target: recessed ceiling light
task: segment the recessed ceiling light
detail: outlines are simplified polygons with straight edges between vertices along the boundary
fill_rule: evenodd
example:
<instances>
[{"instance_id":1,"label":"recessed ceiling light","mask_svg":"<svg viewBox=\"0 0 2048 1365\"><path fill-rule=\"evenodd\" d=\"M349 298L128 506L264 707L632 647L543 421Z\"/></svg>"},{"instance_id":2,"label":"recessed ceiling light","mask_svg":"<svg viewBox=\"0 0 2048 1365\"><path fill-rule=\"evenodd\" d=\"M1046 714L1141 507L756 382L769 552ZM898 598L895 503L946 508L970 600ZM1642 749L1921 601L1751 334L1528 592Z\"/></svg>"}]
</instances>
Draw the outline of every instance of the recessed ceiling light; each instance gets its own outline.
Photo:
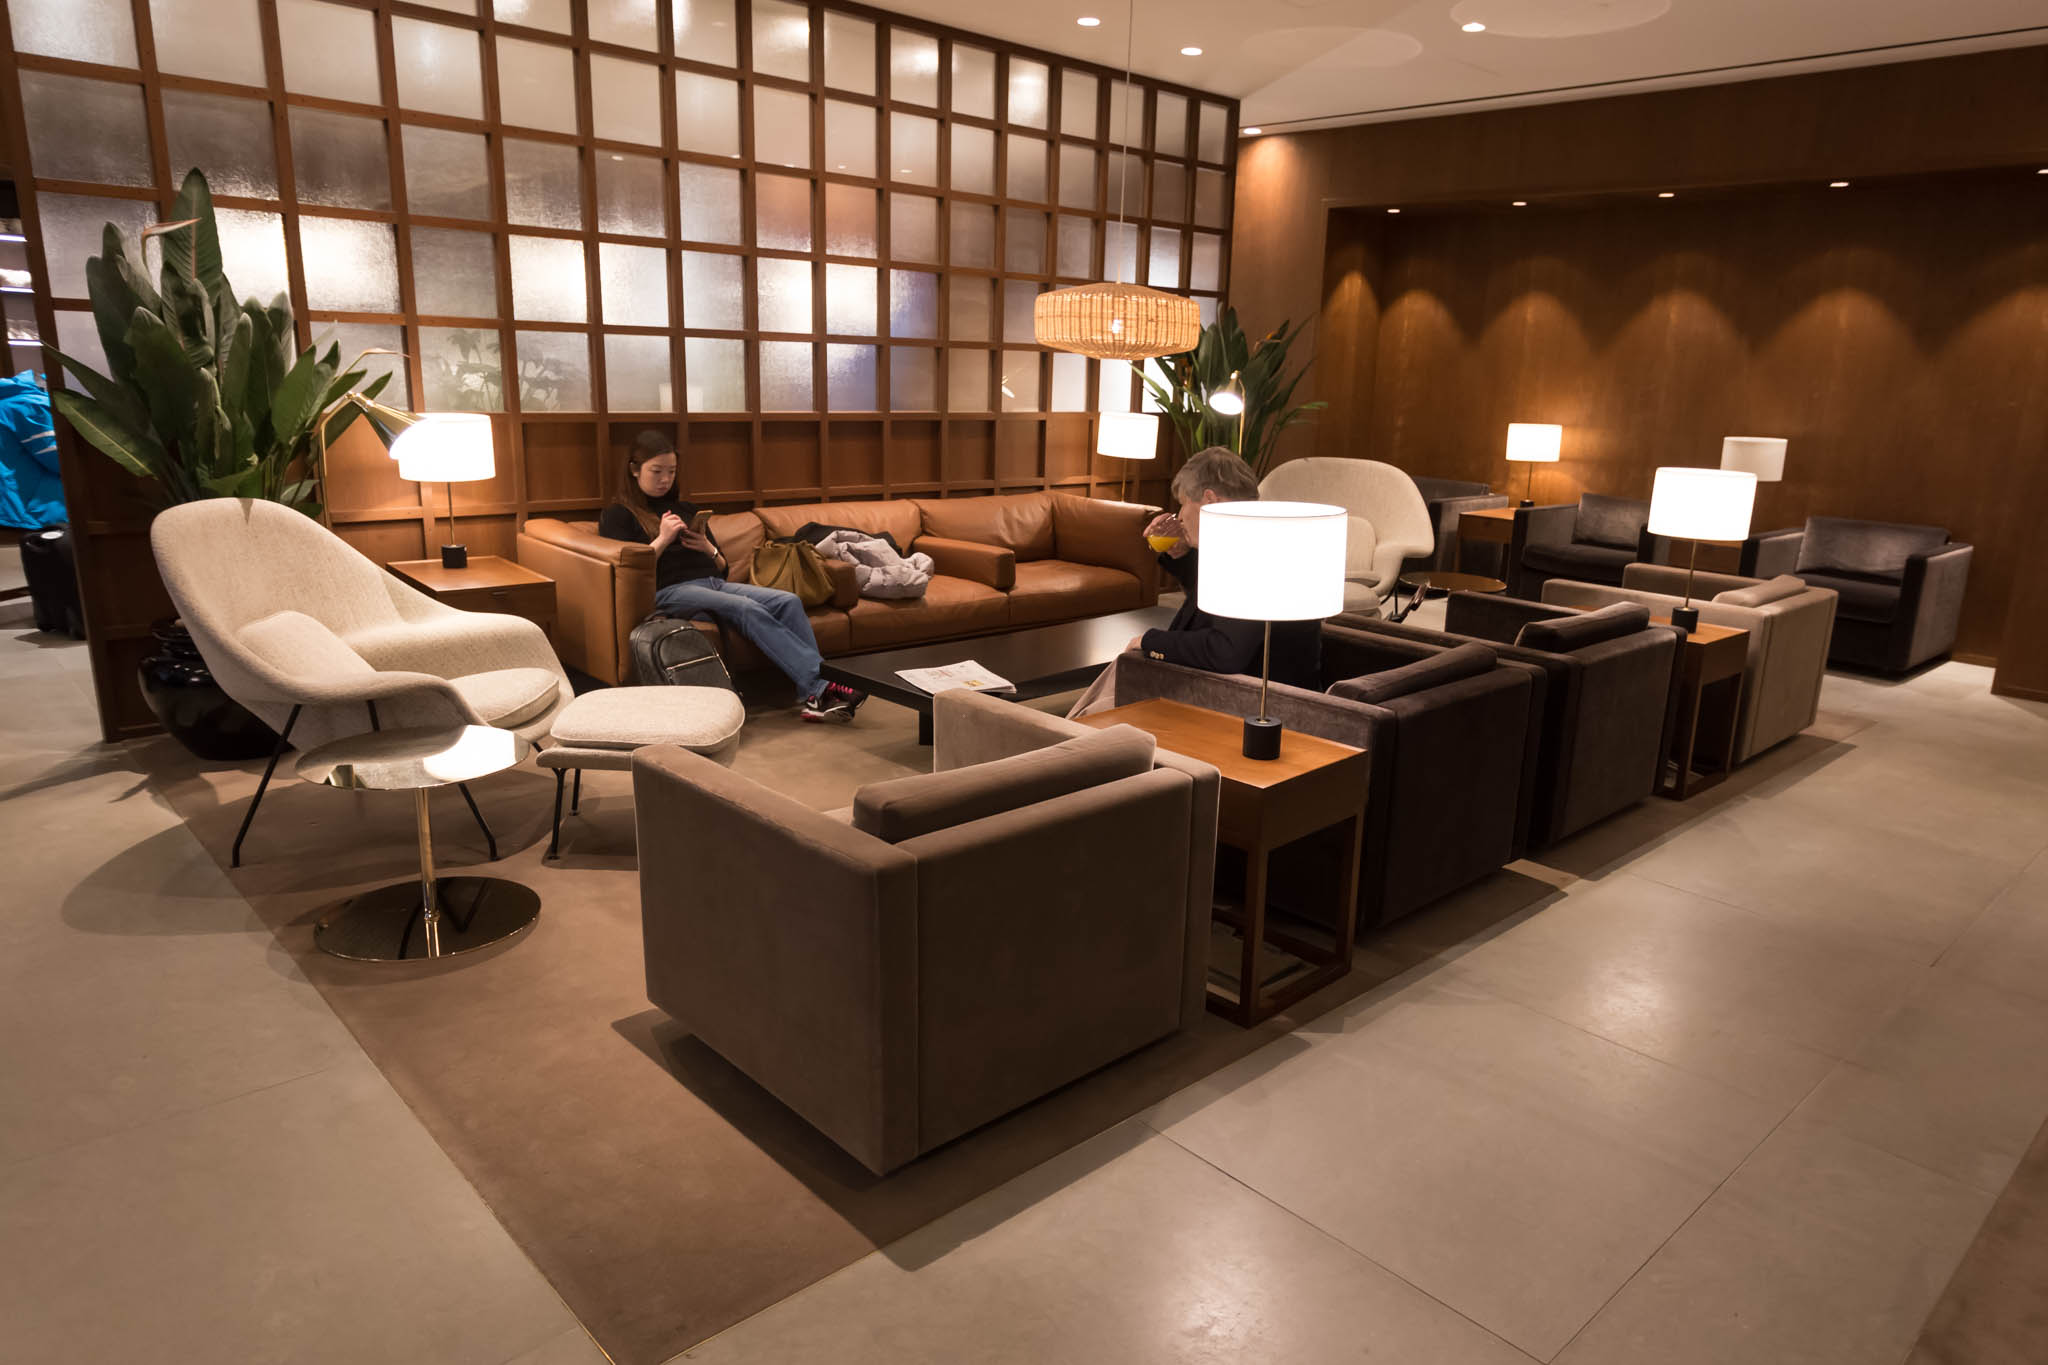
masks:
<instances>
[{"instance_id":1,"label":"recessed ceiling light","mask_svg":"<svg viewBox=\"0 0 2048 1365\"><path fill-rule=\"evenodd\" d=\"M1846 181L1834 181L1830 183L1830 188L1838 189L1849 187L1850 182Z\"/></svg>"},{"instance_id":2,"label":"recessed ceiling light","mask_svg":"<svg viewBox=\"0 0 2048 1365\"><path fill-rule=\"evenodd\" d=\"M1385 210L1389 214L1399 214L1402 210L1397 207L1392 207Z\"/></svg>"},{"instance_id":3,"label":"recessed ceiling light","mask_svg":"<svg viewBox=\"0 0 2048 1365\"><path fill-rule=\"evenodd\" d=\"M1098 17L1088 16L1077 18L1076 22L1079 26L1090 28L1096 27L1100 25L1101 21Z\"/></svg>"},{"instance_id":4,"label":"recessed ceiling light","mask_svg":"<svg viewBox=\"0 0 2048 1365\"><path fill-rule=\"evenodd\" d=\"M1185 46L1179 50L1182 56L1186 56L1193 57L1202 55L1203 49L1197 46Z\"/></svg>"},{"instance_id":5,"label":"recessed ceiling light","mask_svg":"<svg viewBox=\"0 0 2048 1365\"><path fill-rule=\"evenodd\" d=\"M1661 199L1670 199L1675 197L1675 192L1666 191L1658 193L1657 197Z\"/></svg>"},{"instance_id":6,"label":"recessed ceiling light","mask_svg":"<svg viewBox=\"0 0 2048 1365\"><path fill-rule=\"evenodd\" d=\"M1246 136L1256 136L1261 134L1263 130L1260 126L1249 126L1241 129L1241 135ZM2048 171L2044 171L2043 174L2048 174Z\"/></svg>"},{"instance_id":7,"label":"recessed ceiling light","mask_svg":"<svg viewBox=\"0 0 2048 1365\"><path fill-rule=\"evenodd\" d=\"M1462 31L1469 33L1477 33L1486 31L1486 24L1472 20L1461 25Z\"/></svg>"},{"instance_id":8,"label":"recessed ceiling light","mask_svg":"<svg viewBox=\"0 0 2048 1365\"><path fill-rule=\"evenodd\" d=\"M1527 206L1527 201L1516 200L1518 201L1512 201L1512 207L1523 207Z\"/></svg>"}]
</instances>

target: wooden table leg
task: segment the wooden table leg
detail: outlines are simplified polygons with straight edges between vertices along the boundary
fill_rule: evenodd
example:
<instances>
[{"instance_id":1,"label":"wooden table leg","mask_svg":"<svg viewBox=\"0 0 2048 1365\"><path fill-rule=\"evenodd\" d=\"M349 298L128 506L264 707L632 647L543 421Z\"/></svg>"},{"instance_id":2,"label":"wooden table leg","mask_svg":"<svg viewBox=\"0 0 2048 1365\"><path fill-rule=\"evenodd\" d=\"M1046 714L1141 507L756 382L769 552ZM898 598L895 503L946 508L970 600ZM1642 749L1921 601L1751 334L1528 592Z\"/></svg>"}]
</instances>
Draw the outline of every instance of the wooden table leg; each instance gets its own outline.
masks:
<instances>
[{"instance_id":1,"label":"wooden table leg","mask_svg":"<svg viewBox=\"0 0 2048 1365\"><path fill-rule=\"evenodd\" d=\"M1246 851L1246 862L1241 963L1237 1008L1234 1020L1242 1027L1249 1027L1261 1018L1262 978L1260 962L1266 930L1267 908L1267 887L1270 851L1262 846Z\"/></svg>"}]
</instances>

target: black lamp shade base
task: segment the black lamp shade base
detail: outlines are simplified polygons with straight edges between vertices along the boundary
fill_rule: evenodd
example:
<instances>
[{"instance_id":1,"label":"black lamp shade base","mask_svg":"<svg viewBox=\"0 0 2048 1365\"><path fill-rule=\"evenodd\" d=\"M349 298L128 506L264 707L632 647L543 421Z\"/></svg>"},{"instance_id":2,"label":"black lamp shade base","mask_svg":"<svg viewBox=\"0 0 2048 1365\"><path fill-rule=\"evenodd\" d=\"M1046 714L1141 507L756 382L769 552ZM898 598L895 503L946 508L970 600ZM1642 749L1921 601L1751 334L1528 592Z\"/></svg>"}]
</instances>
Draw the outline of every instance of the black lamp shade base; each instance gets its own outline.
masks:
<instances>
[{"instance_id":1,"label":"black lamp shade base","mask_svg":"<svg viewBox=\"0 0 2048 1365\"><path fill-rule=\"evenodd\" d=\"M1517 503L1520 508L1529 508L1534 506L1532 499L1524 498Z\"/></svg>"},{"instance_id":2,"label":"black lamp shade base","mask_svg":"<svg viewBox=\"0 0 2048 1365\"><path fill-rule=\"evenodd\" d=\"M443 545L440 551L442 567L449 569L457 569L466 568L468 561L467 550L464 544Z\"/></svg>"},{"instance_id":3,"label":"black lamp shade base","mask_svg":"<svg viewBox=\"0 0 2048 1365\"><path fill-rule=\"evenodd\" d=\"M1671 611L1671 622L1674 627L1687 634L1693 633L1699 625L1699 609L1688 606L1682 606Z\"/></svg>"},{"instance_id":4,"label":"black lamp shade base","mask_svg":"<svg viewBox=\"0 0 2048 1365\"><path fill-rule=\"evenodd\" d=\"M1243 723L1242 753L1245 757L1256 760L1275 760L1280 756L1283 725L1276 719L1246 718Z\"/></svg>"}]
</instances>

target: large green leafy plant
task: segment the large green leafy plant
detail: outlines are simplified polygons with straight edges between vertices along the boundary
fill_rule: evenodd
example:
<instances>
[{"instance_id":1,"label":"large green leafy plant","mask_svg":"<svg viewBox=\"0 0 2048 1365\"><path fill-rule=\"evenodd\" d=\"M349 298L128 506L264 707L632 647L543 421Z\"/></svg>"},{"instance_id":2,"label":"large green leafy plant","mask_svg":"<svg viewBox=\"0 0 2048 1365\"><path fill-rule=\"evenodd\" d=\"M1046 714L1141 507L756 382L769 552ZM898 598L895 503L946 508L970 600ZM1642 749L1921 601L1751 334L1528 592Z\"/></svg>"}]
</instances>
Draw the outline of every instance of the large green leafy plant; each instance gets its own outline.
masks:
<instances>
[{"instance_id":1,"label":"large green leafy plant","mask_svg":"<svg viewBox=\"0 0 2048 1365\"><path fill-rule=\"evenodd\" d=\"M1266 472L1280 433L1328 405L1321 402L1295 404L1291 399L1306 367L1288 373L1288 352L1302 332L1287 321L1255 343L1246 338L1233 308L1224 308L1215 322L1203 329L1194 350L1160 359L1157 378L1148 365L1141 375L1189 455L1213 445L1236 450L1260 477ZM1218 412L1211 405L1212 396L1228 384L1233 373L1238 374L1245 401L1241 428L1238 415Z\"/></svg>"},{"instance_id":2,"label":"large green leafy plant","mask_svg":"<svg viewBox=\"0 0 2048 1365\"><path fill-rule=\"evenodd\" d=\"M273 500L318 516L326 447L366 411L379 438L389 444L395 425L379 415L401 416L373 401L391 377L384 373L355 393L368 371L339 364L339 346L297 351L288 299L237 301L225 272L210 190L196 168L185 178L168 224L145 230L132 253L113 224L104 227L102 253L86 262L87 291L110 374L104 375L49 346L82 390L53 390L52 402L83 439L134 475L153 481L166 505L219 496ZM152 235L160 241L161 267L157 284L149 281L142 250Z\"/></svg>"}]
</instances>

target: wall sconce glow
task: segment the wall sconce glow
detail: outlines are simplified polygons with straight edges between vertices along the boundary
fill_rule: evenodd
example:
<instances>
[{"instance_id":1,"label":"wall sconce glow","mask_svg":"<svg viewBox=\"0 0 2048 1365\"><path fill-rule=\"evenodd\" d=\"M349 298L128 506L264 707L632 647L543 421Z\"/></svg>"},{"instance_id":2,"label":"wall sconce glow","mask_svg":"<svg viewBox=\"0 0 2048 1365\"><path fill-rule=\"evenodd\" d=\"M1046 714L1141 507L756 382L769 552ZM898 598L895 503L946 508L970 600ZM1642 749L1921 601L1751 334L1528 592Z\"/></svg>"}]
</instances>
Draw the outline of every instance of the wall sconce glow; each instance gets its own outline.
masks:
<instances>
[{"instance_id":1,"label":"wall sconce glow","mask_svg":"<svg viewBox=\"0 0 2048 1365\"><path fill-rule=\"evenodd\" d=\"M1203 49L1197 46L1185 46L1180 49L1180 54L1184 56L1195 57L1203 54Z\"/></svg>"},{"instance_id":2,"label":"wall sconce glow","mask_svg":"<svg viewBox=\"0 0 2048 1365\"><path fill-rule=\"evenodd\" d=\"M1098 27L1102 21L1097 17L1087 16L1076 19L1077 25L1086 28L1091 28Z\"/></svg>"},{"instance_id":3,"label":"wall sconce glow","mask_svg":"<svg viewBox=\"0 0 2048 1365\"><path fill-rule=\"evenodd\" d=\"M1396 215L1401 214L1401 209L1397 207L1391 207L1386 210L1387 214Z\"/></svg>"},{"instance_id":4,"label":"wall sconce glow","mask_svg":"<svg viewBox=\"0 0 2048 1365\"><path fill-rule=\"evenodd\" d=\"M1519 208L1527 206L1527 201L1518 201L1513 201L1511 206Z\"/></svg>"},{"instance_id":5,"label":"wall sconce glow","mask_svg":"<svg viewBox=\"0 0 2048 1365\"><path fill-rule=\"evenodd\" d=\"M1256 126L1251 126L1240 129L1241 136L1257 136L1263 133L1262 127Z\"/></svg>"},{"instance_id":6,"label":"wall sconce glow","mask_svg":"<svg viewBox=\"0 0 2048 1365\"><path fill-rule=\"evenodd\" d=\"M1486 31L1486 24L1472 20L1461 25L1462 32L1471 33L1477 33Z\"/></svg>"},{"instance_id":7,"label":"wall sconce glow","mask_svg":"<svg viewBox=\"0 0 2048 1365\"><path fill-rule=\"evenodd\" d=\"M1675 192L1658 192L1657 197L1661 199L1671 199L1675 197Z\"/></svg>"},{"instance_id":8,"label":"wall sconce glow","mask_svg":"<svg viewBox=\"0 0 2048 1365\"><path fill-rule=\"evenodd\" d=\"M1830 183L1829 187L1835 189L1845 188L1849 187L1850 182L1846 181L1834 181Z\"/></svg>"}]
</instances>

